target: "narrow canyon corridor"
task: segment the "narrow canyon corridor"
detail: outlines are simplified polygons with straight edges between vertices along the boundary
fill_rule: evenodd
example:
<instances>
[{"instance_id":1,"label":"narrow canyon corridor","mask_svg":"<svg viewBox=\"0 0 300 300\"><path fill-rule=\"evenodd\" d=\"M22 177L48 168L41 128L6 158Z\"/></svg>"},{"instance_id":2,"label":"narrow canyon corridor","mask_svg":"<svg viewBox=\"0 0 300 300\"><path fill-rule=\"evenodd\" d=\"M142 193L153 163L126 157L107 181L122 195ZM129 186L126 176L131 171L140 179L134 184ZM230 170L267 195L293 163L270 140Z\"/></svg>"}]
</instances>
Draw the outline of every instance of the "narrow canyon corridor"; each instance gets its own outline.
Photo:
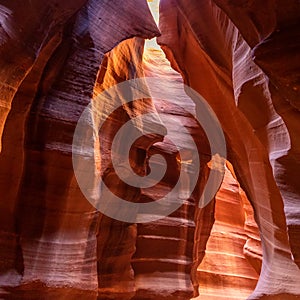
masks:
<instances>
[{"instance_id":1,"label":"narrow canyon corridor","mask_svg":"<svg viewBox=\"0 0 300 300\"><path fill-rule=\"evenodd\" d=\"M300 299L300 6L299 0L234 1L224 0L12 0L0 0L0 231L0 299L160 300L245 300L279 300Z\"/></svg>"}]
</instances>

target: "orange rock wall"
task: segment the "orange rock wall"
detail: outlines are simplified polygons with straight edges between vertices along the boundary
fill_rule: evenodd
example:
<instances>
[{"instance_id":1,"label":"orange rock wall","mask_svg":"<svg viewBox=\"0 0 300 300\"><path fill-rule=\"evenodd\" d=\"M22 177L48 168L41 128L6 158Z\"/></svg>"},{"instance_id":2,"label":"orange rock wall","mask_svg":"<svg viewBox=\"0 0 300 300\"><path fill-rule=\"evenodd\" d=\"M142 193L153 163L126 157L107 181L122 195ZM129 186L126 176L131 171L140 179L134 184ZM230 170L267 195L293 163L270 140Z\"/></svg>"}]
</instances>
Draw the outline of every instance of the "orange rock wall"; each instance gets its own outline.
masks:
<instances>
[{"instance_id":1,"label":"orange rock wall","mask_svg":"<svg viewBox=\"0 0 300 300\"><path fill-rule=\"evenodd\" d=\"M0 299L42 299L76 299L229 299L298 299L300 295L299 197L300 193L299 176L299 30L300 4L294 0L283 1L171 0L161 0L159 30L156 25L144 0L116 1L79 0L73 1L17 1L0 1L0 132L1 142L0 165ZM95 136L96 148L90 148L85 158L91 162L91 187L94 181L93 172L99 171L108 187L123 199L130 202L155 201L173 189L184 161L167 135L177 134L180 148L192 148L180 126L184 126L197 144L201 168L199 174L194 173L192 163L185 175L187 181L199 175L195 190L178 190L178 200L189 191L189 196L175 212L157 221L143 224L121 222L105 216L89 203L79 188L72 165L72 141L78 118L89 103L108 121ZM152 154L161 154L168 164L167 172L157 186L147 189L132 187L120 180L110 162L112 140L118 129L130 119L150 111L154 116L153 123L162 133L144 136L131 148L130 165L138 175L145 175L149 171L148 160ZM215 198L204 208L198 208L198 202L210 172L210 150L207 138L192 114L200 108L186 95L178 100L178 89L184 82L204 97L219 119L226 138L228 158L224 181ZM160 77L162 86L166 79L176 84L170 90L169 97L174 99L173 105L160 98L148 98L129 104L116 97L102 104L97 97L102 91L120 82L145 76ZM160 50L144 50L144 39L156 37L167 58ZM120 108L107 119L106 110L117 103ZM114 155L124 160L121 144ZM136 122L134 132L143 131ZM109 195L103 193L102 198L109 202ZM100 115L93 115L95 123Z\"/></svg>"}]
</instances>

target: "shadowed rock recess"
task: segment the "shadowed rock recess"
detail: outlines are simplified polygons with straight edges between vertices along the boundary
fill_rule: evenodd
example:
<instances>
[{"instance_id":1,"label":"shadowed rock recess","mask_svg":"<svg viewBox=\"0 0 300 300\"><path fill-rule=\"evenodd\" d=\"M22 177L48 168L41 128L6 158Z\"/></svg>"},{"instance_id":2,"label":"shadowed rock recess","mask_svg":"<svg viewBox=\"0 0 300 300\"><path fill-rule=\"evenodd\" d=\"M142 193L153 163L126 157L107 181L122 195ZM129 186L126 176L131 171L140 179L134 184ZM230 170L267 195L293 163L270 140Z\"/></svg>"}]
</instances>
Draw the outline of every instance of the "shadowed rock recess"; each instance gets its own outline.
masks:
<instances>
[{"instance_id":1,"label":"shadowed rock recess","mask_svg":"<svg viewBox=\"0 0 300 300\"><path fill-rule=\"evenodd\" d=\"M148 0L41 0L0 0L0 221L0 299L114 299L118 300L183 299L223 300L238 299L300 299L300 4L298 0L239 0ZM101 203L110 204L114 195L131 204L158 201L176 189L176 195L168 201L181 201L179 208L168 215L146 223L120 221L108 216L93 206ZM185 88L184 84L202 95L219 122L226 140L227 158L223 157L217 166L213 158L210 139L197 117L203 108ZM112 161L116 156L125 176L131 171L142 179L155 168L167 169L161 179L150 187L133 186L121 179ZM139 78L148 92L140 99L129 102L119 89L112 97L100 98L103 93L117 84ZM224 172L223 184L217 184L213 199L202 206L203 192L212 172ZM78 121L87 106L91 107L86 129L80 137L85 145L85 152L74 146L73 139ZM72 159L76 155L90 166L87 171L80 165L93 200L87 198L76 176ZM132 210L128 208L121 213L145 218L157 212ZM130 121L133 127L115 143L116 132ZM168 92L168 100L160 97L150 95L152 88ZM131 136L141 136L130 146L129 158L123 150ZM159 86L148 86L145 77L159 78ZM132 86L126 96L131 95L136 87ZM146 121L141 116L152 114ZM195 153L200 163L198 170ZM148 132L149 123L154 132ZM102 186L96 185L102 177ZM104 120L102 128L96 127ZM104 184L112 193L102 188Z\"/></svg>"}]
</instances>

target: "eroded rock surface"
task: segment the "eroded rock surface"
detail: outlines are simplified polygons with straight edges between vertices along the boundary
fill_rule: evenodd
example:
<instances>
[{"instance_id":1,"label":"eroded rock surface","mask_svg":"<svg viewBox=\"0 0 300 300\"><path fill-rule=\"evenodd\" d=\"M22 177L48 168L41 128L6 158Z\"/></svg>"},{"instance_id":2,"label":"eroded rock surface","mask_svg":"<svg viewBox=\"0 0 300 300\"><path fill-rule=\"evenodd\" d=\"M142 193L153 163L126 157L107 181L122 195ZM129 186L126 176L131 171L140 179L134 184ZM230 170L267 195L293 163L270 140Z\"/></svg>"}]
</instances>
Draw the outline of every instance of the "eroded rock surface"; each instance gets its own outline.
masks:
<instances>
[{"instance_id":1,"label":"eroded rock surface","mask_svg":"<svg viewBox=\"0 0 300 300\"><path fill-rule=\"evenodd\" d=\"M227 168L222 186L216 196L215 217L215 221L208 240L204 259L198 267L199 289L200 296L195 299L245 299L251 294L255 287L260 273L260 267L262 258L261 253L260 240L257 226L253 220L254 213L249 202L236 180L231 173Z\"/></svg>"},{"instance_id":2,"label":"eroded rock surface","mask_svg":"<svg viewBox=\"0 0 300 300\"><path fill-rule=\"evenodd\" d=\"M289 153L298 151L297 143L290 143L293 134L288 134L288 122L276 112L279 94L285 92L279 87L275 88L266 75L251 59L251 45L247 45L243 35L226 14L212 1L161 1L161 27L162 35L159 39L173 65L182 73L186 83L203 95L219 118L227 139L229 159L233 165L240 183L248 196L254 208L256 219L259 226L262 241L263 257L262 272L255 290L250 299L262 298L266 295L272 295L276 297L284 297L288 294L295 298L299 293L300 272L297 263L297 240L296 235L299 219L298 208L289 209L291 203L295 204L298 200L287 198L282 183L282 175L291 173L297 163L278 168L278 162L286 159ZM298 185L288 190L297 194ZM280 103L287 105L286 99L282 99ZM291 221L295 225L287 227ZM298 113L292 108L293 114ZM289 236L286 232L290 227ZM246 3L244 9L248 9ZM276 175L281 174L280 178Z\"/></svg>"},{"instance_id":3,"label":"eroded rock surface","mask_svg":"<svg viewBox=\"0 0 300 300\"><path fill-rule=\"evenodd\" d=\"M298 299L300 295L300 266L299 153L299 32L300 6L298 1L282 1L161 0L159 31L144 0L116 1L79 0L73 1L36 1L0 1L0 133L2 149L0 155L0 294L2 299L41 299L101 299L246 299ZM100 175L111 191L129 203L156 201L174 188L181 168L185 170L185 184L197 176L196 188L179 187L175 201L182 199L183 203L175 212L157 221L143 224L115 220L96 210L79 188L72 165L72 141L78 119L88 104L91 108L91 117L95 124L105 117L106 121L100 132L87 131L83 136L87 150L82 157L91 164L85 183L94 191ZM148 159L153 154L162 154L168 165L167 173L154 188L142 189L125 184L118 176L111 163L111 145L117 130L129 120L133 120L134 128L130 134L143 133L143 124L135 118L146 113L152 113L151 124L161 133L145 135L134 144L130 152L130 167L141 177L149 172ZM226 138L228 158L224 181L215 198L202 208L198 203L211 170L211 155L207 137L193 116L199 108L188 96L178 97L184 83L193 88L205 98L219 119ZM119 95L101 103L101 92L120 82L145 76L160 77L163 88L169 89L170 104L166 99L148 97L129 103ZM144 50L144 40L160 35L159 40L169 62L160 50ZM201 168L198 175L190 144L182 127L193 137L197 146ZM125 135L113 155L122 163L126 159L122 147L129 139ZM96 191L94 199L110 202L111 194ZM186 157L179 157L177 147L186 149ZM120 107L108 117L106 112L114 105ZM175 147L169 136L176 134L179 142ZM125 211L122 213L139 216L139 211Z\"/></svg>"}]
</instances>

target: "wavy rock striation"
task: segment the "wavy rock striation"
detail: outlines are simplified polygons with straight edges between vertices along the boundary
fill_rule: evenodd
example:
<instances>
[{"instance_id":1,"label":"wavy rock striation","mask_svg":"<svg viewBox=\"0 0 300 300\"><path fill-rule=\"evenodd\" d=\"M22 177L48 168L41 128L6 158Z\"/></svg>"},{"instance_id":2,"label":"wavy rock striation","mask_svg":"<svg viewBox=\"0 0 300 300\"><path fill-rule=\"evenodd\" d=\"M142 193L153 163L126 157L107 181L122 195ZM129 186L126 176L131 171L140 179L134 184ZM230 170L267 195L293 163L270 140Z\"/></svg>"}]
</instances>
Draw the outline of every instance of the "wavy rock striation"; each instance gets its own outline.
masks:
<instances>
[{"instance_id":1,"label":"wavy rock striation","mask_svg":"<svg viewBox=\"0 0 300 300\"><path fill-rule=\"evenodd\" d=\"M240 183L254 208L256 218L259 228L262 241L263 256L262 271L256 289L249 299L260 299L271 295L275 297L296 297L300 293L299 289L300 275L297 264L297 242L294 235L297 231L298 217L297 208L289 210L289 200L285 195L286 188L282 187L282 181L278 176L278 161L285 160L287 154L293 150L297 152L297 145L289 143L293 135L289 135L287 130L288 124L277 112L274 102L279 103L279 93L269 81L267 72L263 72L251 59L251 47L247 45L245 40L239 30L224 12L212 1L205 2L187 1L161 1L160 25L162 35L159 40L173 66L181 72L187 84L203 95L215 112L221 123L227 139L229 159L232 163ZM285 166L285 172L281 166L281 174L291 173L295 165L291 164ZM292 219L295 224L287 236L287 227ZM287 189L296 193L297 187ZM296 203L294 197L292 203Z\"/></svg>"},{"instance_id":2,"label":"wavy rock striation","mask_svg":"<svg viewBox=\"0 0 300 300\"><path fill-rule=\"evenodd\" d=\"M200 0L160 0L160 32L145 1L89 0L62 1L52 0L0 1L0 134L1 142L0 165L0 299L189 299L298 299L300 295L300 217L299 203L300 187L298 177L300 164L299 123L299 33L300 1L289 0L284 3L277 0L258 1ZM215 197L202 209L198 204L212 168L208 138L193 115L201 108L186 95L182 96L183 83L194 89L204 97L220 121L226 140L228 152L224 181ZM112 202L112 194L98 187L100 177L112 193L129 202L140 203L156 201L173 189L178 188L174 201L182 201L182 206L166 217L147 223L125 222L108 217L88 202L83 192L89 191L93 204ZM146 76L160 78L161 85L154 88L168 91L169 102L162 98L148 96L130 103L120 92L109 99L101 99L102 92L119 83ZM142 178L150 172L149 157L155 154L162 155L169 166L163 178L151 188L142 188L129 185L120 178L111 161L111 156L115 157L125 176L132 170ZM76 124L88 104L87 130L81 133L86 151L72 146ZM84 161L81 166L86 188L82 193L73 169L72 151ZM133 127L128 135L123 135L114 149L112 143L119 129L131 119ZM159 36L158 41L167 56L157 49L144 49L144 40ZM123 163L127 158L124 152L130 137L142 134L130 149L129 166ZM125 208L123 215L147 218L147 213ZM196 145L201 168L197 171L192 142L186 137L191 135ZM180 171L184 169L182 186L176 186ZM138 118L147 113L152 113L148 123ZM148 124L157 131L148 135ZM162 161L153 159L155 166L161 167ZM90 126L100 124L105 119L101 129ZM112 114L107 113L113 107L119 107ZM196 178L195 189L190 183Z\"/></svg>"}]
</instances>

